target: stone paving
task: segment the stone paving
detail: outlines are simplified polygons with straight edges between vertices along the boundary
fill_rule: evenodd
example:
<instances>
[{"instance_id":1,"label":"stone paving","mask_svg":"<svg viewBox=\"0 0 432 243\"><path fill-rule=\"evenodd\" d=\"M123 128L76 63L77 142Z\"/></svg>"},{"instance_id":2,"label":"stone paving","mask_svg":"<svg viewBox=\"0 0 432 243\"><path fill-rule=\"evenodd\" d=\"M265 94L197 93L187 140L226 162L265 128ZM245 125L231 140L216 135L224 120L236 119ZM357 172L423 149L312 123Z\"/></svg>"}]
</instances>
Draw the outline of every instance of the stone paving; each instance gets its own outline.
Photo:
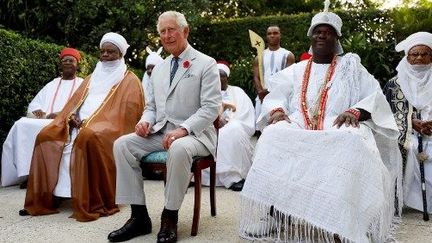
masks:
<instances>
[{"instance_id":1,"label":"stone paving","mask_svg":"<svg viewBox=\"0 0 432 243\"><path fill-rule=\"evenodd\" d=\"M129 207L122 206L120 212L109 217L104 217L92 222L82 223L70 218L71 212L70 202L66 202L61 205L59 214L35 217L18 215L18 211L22 208L26 191L15 187L0 188L0 242L15 242L19 243L32 242L107 242L106 237L109 232L122 226L129 217L130 213ZM239 193L223 188L217 188L217 217L210 217L209 195L208 188L204 187L202 193L201 217L198 235L194 237L190 236L193 207L193 190L189 189L180 212L179 233L179 242L248 242L239 238L237 233L239 212ZM405 210L402 221L395 235L398 242L417 243L432 242L432 221L424 222L421 213L413 210ZM160 213L162 209L164 200L163 189L163 181L145 181L145 190L147 194L147 200L149 211L153 224L153 230L152 234L135 238L129 242L155 242L157 233L160 226Z\"/></svg>"}]
</instances>

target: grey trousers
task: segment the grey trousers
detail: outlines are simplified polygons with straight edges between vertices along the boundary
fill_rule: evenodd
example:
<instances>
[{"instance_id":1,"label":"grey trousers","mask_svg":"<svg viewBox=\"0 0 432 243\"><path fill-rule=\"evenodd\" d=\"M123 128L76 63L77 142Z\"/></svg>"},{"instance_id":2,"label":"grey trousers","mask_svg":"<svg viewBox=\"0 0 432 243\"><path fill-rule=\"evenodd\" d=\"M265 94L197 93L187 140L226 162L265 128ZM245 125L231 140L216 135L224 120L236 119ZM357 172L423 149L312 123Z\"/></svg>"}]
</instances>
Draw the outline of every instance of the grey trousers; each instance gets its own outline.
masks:
<instances>
[{"instance_id":1,"label":"grey trousers","mask_svg":"<svg viewBox=\"0 0 432 243\"><path fill-rule=\"evenodd\" d=\"M174 129L174 125L168 123L162 131L145 138L133 133L122 136L114 142L113 150L116 166L117 173L116 184L116 204L131 204L146 205L143 181L142 172L139 162L142 157L154 151L163 150L162 142L165 132ZM191 168L194 156L206 156L210 154L208 150L202 143L192 136L187 136L173 141L168 151L167 168L167 180L165 188L165 208L171 210L179 210L183 201L191 176Z\"/></svg>"}]
</instances>

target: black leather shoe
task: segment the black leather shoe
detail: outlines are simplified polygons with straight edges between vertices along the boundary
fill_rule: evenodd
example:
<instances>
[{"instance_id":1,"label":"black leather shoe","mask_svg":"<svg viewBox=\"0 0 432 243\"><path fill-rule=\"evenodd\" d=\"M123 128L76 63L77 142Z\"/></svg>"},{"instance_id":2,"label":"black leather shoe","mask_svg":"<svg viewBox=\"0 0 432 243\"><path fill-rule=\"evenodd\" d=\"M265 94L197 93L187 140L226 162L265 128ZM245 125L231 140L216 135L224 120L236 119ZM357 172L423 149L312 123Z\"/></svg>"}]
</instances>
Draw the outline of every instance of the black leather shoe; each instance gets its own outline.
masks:
<instances>
[{"instance_id":1,"label":"black leather shoe","mask_svg":"<svg viewBox=\"0 0 432 243\"><path fill-rule=\"evenodd\" d=\"M26 180L24 181L19 184L19 188L22 189L27 189L28 180Z\"/></svg>"},{"instance_id":2,"label":"black leather shoe","mask_svg":"<svg viewBox=\"0 0 432 243\"><path fill-rule=\"evenodd\" d=\"M53 196L53 207L57 209L58 208L59 208L62 203L68 200L70 200L70 198L61 197L55 196Z\"/></svg>"},{"instance_id":3,"label":"black leather shoe","mask_svg":"<svg viewBox=\"0 0 432 243\"><path fill-rule=\"evenodd\" d=\"M126 222L124 226L119 229L112 232L108 235L108 240L111 242L120 242L129 240L133 238L141 235L145 235L151 233L152 229L152 226L150 218L146 220L141 219L133 217Z\"/></svg>"},{"instance_id":4,"label":"black leather shoe","mask_svg":"<svg viewBox=\"0 0 432 243\"><path fill-rule=\"evenodd\" d=\"M241 191L244 185L245 181L243 178L242 180L241 180L238 182L232 184L229 188L230 189L234 191Z\"/></svg>"},{"instance_id":5,"label":"black leather shoe","mask_svg":"<svg viewBox=\"0 0 432 243\"><path fill-rule=\"evenodd\" d=\"M161 227L159 232L157 236L157 243L172 243L177 242L177 222L172 219L165 217L164 216L161 220Z\"/></svg>"},{"instance_id":6,"label":"black leather shoe","mask_svg":"<svg viewBox=\"0 0 432 243\"><path fill-rule=\"evenodd\" d=\"M29 216L30 215L28 211L25 209L21 209L23 210L19 210L19 215L22 216Z\"/></svg>"},{"instance_id":7,"label":"black leather shoe","mask_svg":"<svg viewBox=\"0 0 432 243\"><path fill-rule=\"evenodd\" d=\"M188 186L188 188L196 186L194 185L196 184L192 181L191 181Z\"/></svg>"}]
</instances>

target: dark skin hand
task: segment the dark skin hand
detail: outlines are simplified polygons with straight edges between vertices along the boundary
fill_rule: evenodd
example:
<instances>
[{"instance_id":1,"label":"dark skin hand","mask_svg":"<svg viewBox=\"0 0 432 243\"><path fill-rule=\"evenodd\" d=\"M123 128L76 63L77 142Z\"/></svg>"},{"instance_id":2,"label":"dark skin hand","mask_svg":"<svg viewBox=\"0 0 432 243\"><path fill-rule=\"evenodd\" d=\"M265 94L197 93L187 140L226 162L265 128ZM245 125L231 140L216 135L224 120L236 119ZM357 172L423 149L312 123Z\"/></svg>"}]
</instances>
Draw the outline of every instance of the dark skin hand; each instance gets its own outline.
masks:
<instances>
[{"instance_id":1,"label":"dark skin hand","mask_svg":"<svg viewBox=\"0 0 432 243\"><path fill-rule=\"evenodd\" d=\"M353 114L348 112L345 112L341 114L334 120L333 126L337 125L337 128L340 128L344 123L346 127L351 126L355 127L359 127L359 122ZM269 120L268 124L274 124L280 121L285 120L290 123L291 122L289 118L285 113L281 111L276 111L278 112L273 113Z\"/></svg>"},{"instance_id":2,"label":"dark skin hand","mask_svg":"<svg viewBox=\"0 0 432 243\"><path fill-rule=\"evenodd\" d=\"M80 119L76 114L73 114L70 116L69 125L71 128L79 128L82 124L83 121L81 120Z\"/></svg>"},{"instance_id":3,"label":"dark skin hand","mask_svg":"<svg viewBox=\"0 0 432 243\"><path fill-rule=\"evenodd\" d=\"M288 123L292 123L291 122L289 118L284 112L280 111L277 111L273 113L270 118L268 122L268 124L274 124L280 121L284 120L288 122Z\"/></svg>"},{"instance_id":4,"label":"dark skin hand","mask_svg":"<svg viewBox=\"0 0 432 243\"><path fill-rule=\"evenodd\" d=\"M47 115L46 118L47 119L55 119L57 115L57 113L51 113Z\"/></svg>"},{"instance_id":5,"label":"dark skin hand","mask_svg":"<svg viewBox=\"0 0 432 243\"><path fill-rule=\"evenodd\" d=\"M267 89L263 89L265 90L262 90L258 92L258 96L261 102L263 102L263 100L268 93L269 95L269 91Z\"/></svg>"},{"instance_id":6,"label":"dark skin hand","mask_svg":"<svg viewBox=\"0 0 432 243\"><path fill-rule=\"evenodd\" d=\"M36 117L38 119L42 119L45 115L46 113L41 110L41 109L37 109L39 110L36 110L32 112Z\"/></svg>"},{"instance_id":7,"label":"dark skin hand","mask_svg":"<svg viewBox=\"0 0 432 243\"><path fill-rule=\"evenodd\" d=\"M432 121L422 121L418 119L412 119L412 123L413 129L420 133L420 134L430 136L432 135Z\"/></svg>"},{"instance_id":8,"label":"dark skin hand","mask_svg":"<svg viewBox=\"0 0 432 243\"><path fill-rule=\"evenodd\" d=\"M228 123L227 122L224 118L223 119L221 115L218 120L219 126L219 128L221 128Z\"/></svg>"},{"instance_id":9,"label":"dark skin hand","mask_svg":"<svg viewBox=\"0 0 432 243\"><path fill-rule=\"evenodd\" d=\"M337 128L340 128L344 123L346 127L352 126L355 127L359 127L359 121L352 113L346 112L344 112L338 116L335 120L333 124L333 126L337 125Z\"/></svg>"},{"instance_id":10,"label":"dark skin hand","mask_svg":"<svg viewBox=\"0 0 432 243\"><path fill-rule=\"evenodd\" d=\"M232 104L223 102L222 105L222 107L223 111L224 111L228 109L231 109L234 113L236 110L236 106Z\"/></svg>"}]
</instances>

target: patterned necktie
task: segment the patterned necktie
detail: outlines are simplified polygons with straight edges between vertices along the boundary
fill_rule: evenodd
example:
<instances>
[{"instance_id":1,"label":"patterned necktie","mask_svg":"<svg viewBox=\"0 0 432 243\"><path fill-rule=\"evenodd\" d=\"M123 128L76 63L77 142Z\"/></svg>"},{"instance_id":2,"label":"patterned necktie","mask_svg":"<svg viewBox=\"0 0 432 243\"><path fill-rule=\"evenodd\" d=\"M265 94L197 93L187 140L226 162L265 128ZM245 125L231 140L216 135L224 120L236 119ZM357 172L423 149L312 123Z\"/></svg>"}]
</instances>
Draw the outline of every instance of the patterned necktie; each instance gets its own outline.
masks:
<instances>
[{"instance_id":1,"label":"patterned necktie","mask_svg":"<svg viewBox=\"0 0 432 243\"><path fill-rule=\"evenodd\" d=\"M178 61L179 57L173 57L172 62L172 66L170 76L170 86L175 75L178 68Z\"/></svg>"}]
</instances>

